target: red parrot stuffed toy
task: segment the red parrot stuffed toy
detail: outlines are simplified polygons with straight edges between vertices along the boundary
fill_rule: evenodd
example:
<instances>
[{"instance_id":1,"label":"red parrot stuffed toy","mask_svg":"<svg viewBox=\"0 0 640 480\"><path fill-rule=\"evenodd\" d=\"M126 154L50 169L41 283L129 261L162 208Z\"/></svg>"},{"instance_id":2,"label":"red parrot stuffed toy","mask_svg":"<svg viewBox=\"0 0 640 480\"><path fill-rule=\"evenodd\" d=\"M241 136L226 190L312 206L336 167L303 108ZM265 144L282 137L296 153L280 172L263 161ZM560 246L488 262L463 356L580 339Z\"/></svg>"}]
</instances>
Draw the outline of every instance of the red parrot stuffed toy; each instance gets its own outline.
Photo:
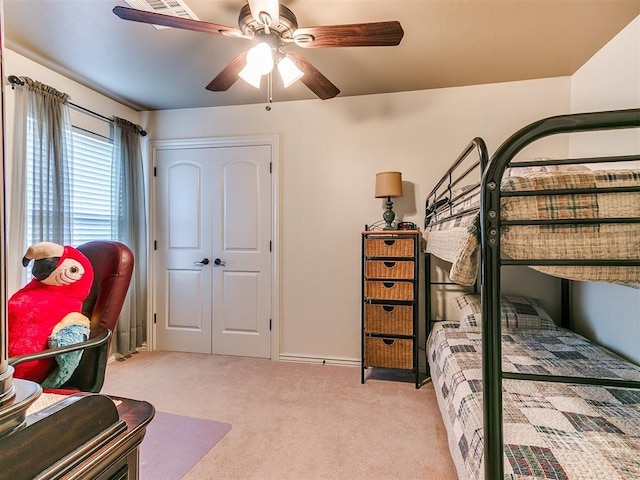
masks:
<instances>
[{"instance_id":1,"label":"red parrot stuffed toy","mask_svg":"<svg viewBox=\"0 0 640 480\"><path fill-rule=\"evenodd\" d=\"M88 337L89 321L82 313L82 303L89 293L93 280L93 269L88 259L77 249L48 242L42 242L30 246L22 261L25 268L34 259L33 272L34 278L27 285L13 295L8 302L8 351L9 357L41 351L52 346L50 337L61 329L80 327ZM41 383L56 369L56 358L49 358L16 365L14 374L15 378L22 378Z\"/></svg>"}]
</instances>

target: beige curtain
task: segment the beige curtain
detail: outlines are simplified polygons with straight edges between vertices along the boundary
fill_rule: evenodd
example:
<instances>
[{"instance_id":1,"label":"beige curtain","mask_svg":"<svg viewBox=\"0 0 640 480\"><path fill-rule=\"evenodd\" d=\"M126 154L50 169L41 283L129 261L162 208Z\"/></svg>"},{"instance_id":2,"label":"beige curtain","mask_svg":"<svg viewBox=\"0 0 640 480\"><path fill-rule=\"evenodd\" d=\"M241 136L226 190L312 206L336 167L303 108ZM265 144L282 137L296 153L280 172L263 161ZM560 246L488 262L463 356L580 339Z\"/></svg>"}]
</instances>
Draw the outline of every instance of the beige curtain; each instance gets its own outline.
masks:
<instances>
[{"instance_id":1,"label":"beige curtain","mask_svg":"<svg viewBox=\"0 0 640 480\"><path fill-rule=\"evenodd\" d=\"M146 341L147 301L147 241L144 179L140 139L140 127L126 120L114 117L113 138L114 143L113 156L112 188L114 228L113 238L125 244L132 250L135 262L132 280L112 343L112 350L126 356Z\"/></svg>"}]
</instances>

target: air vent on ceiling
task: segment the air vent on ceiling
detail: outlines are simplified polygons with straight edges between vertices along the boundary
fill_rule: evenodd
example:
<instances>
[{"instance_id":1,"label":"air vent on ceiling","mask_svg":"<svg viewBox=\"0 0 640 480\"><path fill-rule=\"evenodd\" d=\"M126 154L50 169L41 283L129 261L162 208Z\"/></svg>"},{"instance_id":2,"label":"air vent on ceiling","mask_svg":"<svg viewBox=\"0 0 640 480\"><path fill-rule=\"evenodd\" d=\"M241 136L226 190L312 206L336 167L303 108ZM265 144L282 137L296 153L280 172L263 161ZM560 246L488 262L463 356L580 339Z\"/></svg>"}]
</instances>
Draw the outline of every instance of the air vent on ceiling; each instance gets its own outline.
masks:
<instances>
[{"instance_id":1,"label":"air vent on ceiling","mask_svg":"<svg viewBox=\"0 0 640 480\"><path fill-rule=\"evenodd\" d=\"M127 4L133 8L150 11L157 13L170 15L197 20L199 19L182 0L124 0ZM163 26L153 25L156 29L169 28Z\"/></svg>"}]
</instances>

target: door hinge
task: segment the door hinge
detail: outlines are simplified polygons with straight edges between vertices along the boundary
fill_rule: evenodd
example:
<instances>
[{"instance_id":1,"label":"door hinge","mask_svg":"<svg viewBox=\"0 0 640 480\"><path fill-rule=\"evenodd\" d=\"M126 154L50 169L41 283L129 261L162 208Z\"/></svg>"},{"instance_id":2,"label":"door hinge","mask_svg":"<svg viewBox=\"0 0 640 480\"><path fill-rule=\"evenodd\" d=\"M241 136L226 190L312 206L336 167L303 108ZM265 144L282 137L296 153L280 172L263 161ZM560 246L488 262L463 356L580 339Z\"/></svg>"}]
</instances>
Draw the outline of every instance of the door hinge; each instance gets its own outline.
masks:
<instances>
[{"instance_id":1,"label":"door hinge","mask_svg":"<svg viewBox=\"0 0 640 480\"><path fill-rule=\"evenodd\" d=\"M269 172L271 175L272 171L272 162L270 162L269 165Z\"/></svg>"},{"instance_id":2,"label":"door hinge","mask_svg":"<svg viewBox=\"0 0 640 480\"><path fill-rule=\"evenodd\" d=\"M154 250L157 250L157 240L154 240Z\"/></svg>"},{"instance_id":3,"label":"door hinge","mask_svg":"<svg viewBox=\"0 0 640 480\"><path fill-rule=\"evenodd\" d=\"M272 241L269 241L269 251L272 252Z\"/></svg>"},{"instance_id":4,"label":"door hinge","mask_svg":"<svg viewBox=\"0 0 640 480\"><path fill-rule=\"evenodd\" d=\"M272 319L270 319L269 322L269 329L271 332L272 328Z\"/></svg>"},{"instance_id":5,"label":"door hinge","mask_svg":"<svg viewBox=\"0 0 640 480\"><path fill-rule=\"evenodd\" d=\"M154 166L153 171L153 176L156 177L157 177L157 168L158 167Z\"/></svg>"},{"instance_id":6,"label":"door hinge","mask_svg":"<svg viewBox=\"0 0 640 480\"><path fill-rule=\"evenodd\" d=\"M157 315L158 314L154 313L153 318L153 323L156 324L157 322Z\"/></svg>"}]
</instances>

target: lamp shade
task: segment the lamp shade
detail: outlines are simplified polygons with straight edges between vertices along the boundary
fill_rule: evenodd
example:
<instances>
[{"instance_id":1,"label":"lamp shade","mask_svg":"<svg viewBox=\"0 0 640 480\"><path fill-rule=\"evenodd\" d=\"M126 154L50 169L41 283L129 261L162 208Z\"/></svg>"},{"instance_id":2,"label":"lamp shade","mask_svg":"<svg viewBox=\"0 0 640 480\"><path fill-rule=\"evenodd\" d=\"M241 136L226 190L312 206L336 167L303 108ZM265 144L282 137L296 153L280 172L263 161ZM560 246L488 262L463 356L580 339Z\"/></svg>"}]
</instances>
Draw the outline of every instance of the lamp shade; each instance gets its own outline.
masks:
<instances>
[{"instance_id":1,"label":"lamp shade","mask_svg":"<svg viewBox=\"0 0 640 480\"><path fill-rule=\"evenodd\" d=\"M262 75L259 71L254 68L251 64L247 64L238 74L238 76L248 83L254 87L258 89L260 88Z\"/></svg>"},{"instance_id":2,"label":"lamp shade","mask_svg":"<svg viewBox=\"0 0 640 480\"><path fill-rule=\"evenodd\" d=\"M399 197L403 195L401 172L382 172L376 174L375 198L394 197Z\"/></svg>"}]
</instances>

